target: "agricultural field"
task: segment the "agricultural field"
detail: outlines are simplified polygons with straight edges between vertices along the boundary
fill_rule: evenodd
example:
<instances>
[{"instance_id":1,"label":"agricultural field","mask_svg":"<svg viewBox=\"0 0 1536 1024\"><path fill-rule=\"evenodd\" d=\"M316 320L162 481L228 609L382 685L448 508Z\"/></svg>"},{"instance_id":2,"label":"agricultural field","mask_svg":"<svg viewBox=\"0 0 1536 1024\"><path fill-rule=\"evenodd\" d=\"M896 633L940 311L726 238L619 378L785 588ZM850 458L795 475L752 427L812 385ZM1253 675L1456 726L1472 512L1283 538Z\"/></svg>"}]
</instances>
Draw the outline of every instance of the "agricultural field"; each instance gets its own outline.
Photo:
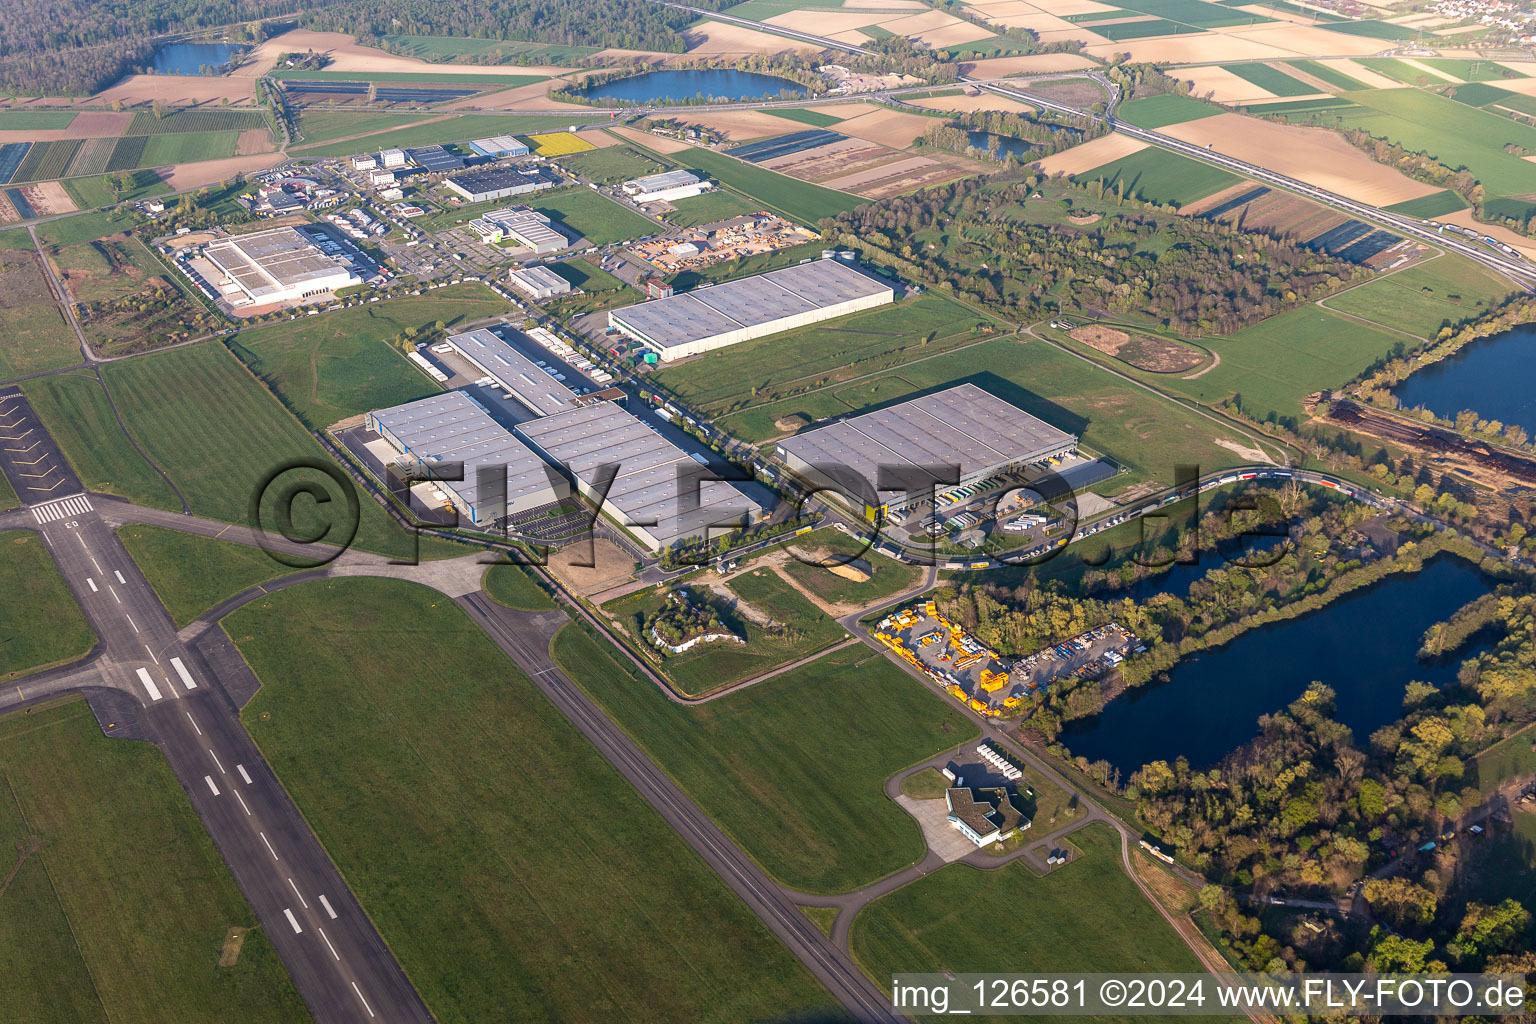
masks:
<instances>
[{"instance_id":1,"label":"agricultural field","mask_svg":"<svg viewBox=\"0 0 1536 1024\"><path fill-rule=\"evenodd\" d=\"M977 728L956 708L884 658L860 646L834 652L809 665L698 707L675 705L626 661L617 661L578 624L563 628L551 648L557 661L725 831L781 883L802 891L835 892L852 890L921 859L924 847L916 822L883 795L884 780L902 768L973 739Z\"/></svg>"},{"instance_id":2,"label":"agricultural field","mask_svg":"<svg viewBox=\"0 0 1536 1024\"><path fill-rule=\"evenodd\" d=\"M1385 208L1393 212L1424 219L1439 217L1468 207L1467 203L1455 190L1447 189L1418 199L1392 205Z\"/></svg>"},{"instance_id":3,"label":"agricultural field","mask_svg":"<svg viewBox=\"0 0 1536 1024\"><path fill-rule=\"evenodd\" d=\"M738 344L656 372L656 379L709 415L718 415L761 400L765 401L794 387L821 386L893 366L975 340L978 322L992 326L992 321L931 290L921 295L779 335Z\"/></svg>"},{"instance_id":4,"label":"agricultural field","mask_svg":"<svg viewBox=\"0 0 1536 1024\"><path fill-rule=\"evenodd\" d=\"M859 197L788 177L771 170L715 152L694 148L686 152L685 166L755 199L771 210L795 222L814 227L821 218L833 216L862 204L864 200Z\"/></svg>"},{"instance_id":5,"label":"agricultural field","mask_svg":"<svg viewBox=\"0 0 1536 1024\"><path fill-rule=\"evenodd\" d=\"M1077 848L1071 862L1040 878L1021 860L990 870L956 862L869 903L854 920L850 941L856 961L875 982L887 990L893 971L935 972L953 970L1012 972L1020 962L1039 972L1202 972L1202 965L1121 868L1119 835L1107 824L1092 822L1060 845ZM1029 907L1026 914L997 914L998 907Z\"/></svg>"},{"instance_id":6,"label":"agricultural field","mask_svg":"<svg viewBox=\"0 0 1536 1024\"><path fill-rule=\"evenodd\" d=\"M0 380L74 365L82 360L78 342L53 296L39 266L39 257L35 250L0 248L0 319L6 327L0 340Z\"/></svg>"},{"instance_id":7,"label":"agricultural field","mask_svg":"<svg viewBox=\"0 0 1536 1024\"><path fill-rule=\"evenodd\" d=\"M1163 95L1129 101L1119 106L1116 113L1118 117L1136 126L1147 129L1157 129L1222 113L1221 109L1195 99L1171 95Z\"/></svg>"},{"instance_id":8,"label":"agricultural field","mask_svg":"<svg viewBox=\"0 0 1536 1024\"><path fill-rule=\"evenodd\" d=\"M573 133L566 131L543 134L534 134L525 136L535 155L548 158L584 153L595 148L591 143Z\"/></svg>"},{"instance_id":9,"label":"agricultural field","mask_svg":"<svg viewBox=\"0 0 1536 1024\"><path fill-rule=\"evenodd\" d=\"M53 665L72 661L87 654L97 640L58 570L40 534L28 530L0 531L0 648L0 679L11 680Z\"/></svg>"},{"instance_id":10,"label":"agricultural field","mask_svg":"<svg viewBox=\"0 0 1536 1024\"><path fill-rule=\"evenodd\" d=\"M535 63L559 66L572 64L599 51L593 47L440 36L403 35L383 36L391 52L435 62L452 62L461 57L473 57L476 64L485 64L487 55L497 55L503 63Z\"/></svg>"},{"instance_id":11,"label":"agricultural field","mask_svg":"<svg viewBox=\"0 0 1536 1024\"><path fill-rule=\"evenodd\" d=\"M641 237L654 233L658 225L593 190L577 188L538 193L529 197L529 205L540 212L560 221L586 238L590 245L598 246Z\"/></svg>"},{"instance_id":12,"label":"agricultural field","mask_svg":"<svg viewBox=\"0 0 1536 1024\"><path fill-rule=\"evenodd\" d=\"M234 132L200 132L150 136L141 156L139 167L154 167L227 158L236 155L239 134Z\"/></svg>"},{"instance_id":13,"label":"agricultural field","mask_svg":"<svg viewBox=\"0 0 1536 1024\"><path fill-rule=\"evenodd\" d=\"M37 142L33 144L11 178L11 184L58 179L63 176L81 145L81 140L62 140L50 142Z\"/></svg>"},{"instance_id":14,"label":"agricultural field","mask_svg":"<svg viewBox=\"0 0 1536 1024\"><path fill-rule=\"evenodd\" d=\"M698 580L684 583L692 602L715 610L728 630L745 639L745 644L725 642L700 644L686 653L661 655L659 667L687 695L701 695L812 654L846 637L845 631L769 568L759 566L737 574L718 589ZM641 631L642 620L662 607L667 596L653 589L642 591L606 605L603 610L628 631L636 647L649 651L650 641Z\"/></svg>"},{"instance_id":15,"label":"agricultural field","mask_svg":"<svg viewBox=\"0 0 1536 1024\"><path fill-rule=\"evenodd\" d=\"M134 446L117 421L105 391L93 372L82 371L33 379L21 385L32 406L88 490L121 496L139 504L176 511L182 508L180 500Z\"/></svg>"},{"instance_id":16,"label":"agricultural field","mask_svg":"<svg viewBox=\"0 0 1536 1024\"><path fill-rule=\"evenodd\" d=\"M355 71L330 71L283 70L273 72L273 77L286 81L330 81L369 82L381 84L404 83L422 83L447 87L462 84L493 85L510 89L547 80L544 75L510 75L467 72L447 74L435 72Z\"/></svg>"},{"instance_id":17,"label":"agricultural field","mask_svg":"<svg viewBox=\"0 0 1536 1024\"><path fill-rule=\"evenodd\" d=\"M400 128L425 120L432 115L359 112L329 112L306 108L300 111L299 128L303 136L301 145L317 145L321 143ZM358 152L367 150L374 144L369 140L359 138L357 142Z\"/></svg>"},{"instance_id":18,"label":"agricultural field","mask_svg":"<svg viewBox=\"0 0 1536 1024\"><path fill-rule=\"evenodd\" d=\"M828 127L839 123L845 119L812 109L786 108L770 108L766 112L774 116L816 127Z\"/></svg>"},{"instance_id":19,"label":"agricultural field","mask_svg":"<svg viewBox=\"0 0 1536 1024\"><path fill-rule=\"evenodd\" d=\"M45 130L61 130L67 128L77 115L72 111L20 110L2 110L0 114L0 131Z\"/></svg>"},{"instance_id":20,"label":"agricultural field","mask_svg":"<svg viewBox=\"0 0 1536 1024\"><path fill-rule=\"evenodd\" d=\"M462 284L416 296L402 296L313 318L242 330L227 341L232 351L260 378L277 392L307 426L319 430L347 417L414 400L441 390L421 372L389 340L409 329L429 331L440 321L450 334L462 323L506 312L506 302L477 284Z\"/></svg>"},{"instance_id":21,"label":"agricultural field","mask_svg":"<svg viewBox=\"0 0 1536 1024\"><path fill-rule=\"evenodd\" d=\"M0 842L16 872L0 901L0 935L6 936L6 984L0 987L0 1018L34 1024L152 1024L172 1020L217 1020L233 1024L309 1019L305 1005L159 751L151 744L105 738L83 700L71 700L0 718ZM247 929L234 966L218 966L230 929ZM33 851L16 864L17 844Z\"/></svg>"},{"instance_id":22,"label":"agricultural field","mask_svg":"<svg viewBox=\"0 0 1536 1024\"><path fill-rule=\"evenodd\" d=\"M692 228L760 211L760 206L728 190L716 189L702 195L682 199L673 202L674 210L664 215L667 221L683 228Z\"/></svg>"},{"instance_id":23,"label":"agricultural field","mask_svg":"<svg viewBox=\"0 0 1536 1024\"><path fill-rule=\"evenodd\" d=\"M184 133L215 133L238 132L270 127L265 112L249 110L233 111L227 110L182 109L168 112L158 118L150 111L136 111L123 136L149 136Z\"/></svg>"},{"instance_id":24,"label":"agricultural field","mask_svg":"<svg viewBox=\"0 0 1536 1024\"><path fill-rule=\"evenodd\" d=\"M1434 338L1443 326L1451 326L1484 315L1493 304L1513 291L1508 282L1469 260L1446 253L1429 263L1402 270L1325 300L1326 307L1427 339Z\"/></svg>"},{"instance_id":25,"label":"agricultural field","mask_svg":"<svg viewBox=\"0 0 1536 1024\"><path fill-rule=\"evenodd\" d=\"M1106 193L1116 192L1123 187L1125 194L1162 205L1183 206L1235 184L1242 180L1233 174L1221 169L1160 148L1148 147L1133 154L1076 176L1079 182L1104 181Z\"/></svg>"},{"instance_id":26,"label":"agricultural field","mask_svg":"<svg viewBox=\"0 0 1536 1024\"><path fill-rule=\"evenodd\" d=\"M308 138L290 149L296 158L316 158L344 156L390 148L444 144L503 134L522 135L531 132L562 129L570 124L570 116L473 114L440 116L428 115L414 117L394 126L343 132L330 140ZM360 118L375 118L388 115L365 113ZM326 126L336 132L336 122L328 121Z\"/></svg>"},{"instance_id":27,"label":"agricultural field","mask_svg":"<svg viewBox=\"0 0 1536 1024\"><path fill-rule=\"evenodd\" d=\"M185 627L222 601L252 587L294 572L259 548L138 523L119 527L117 535L167 609L178 628Z\"/></svg>"},{"instance_id":28,"label":"agricultural field","mask_svg":"<svg viewBox=\"0 0 1536 1024\"><path fill-rule=\"evenodd\" d=\"M1225 69L1246 81L1279 97L1308 95L1318 92L1314 87L1275 68L1260 63L1222 65Z\"/></svg>"},{"instance_id":29,"label":"agricultural field","mask_svg":"<svg viewBox=\"0 0 1536 1024\"><path fill-rule=\"evenodd\" d=\"M827 1012L829 998L808 973L656 813L453 603L424 588L394 580L352 579L299 585L231 614L226 627L264 685L242 715L246 724L438 1021L613 1019L720 1023Z\"/></svg>"},{"instance_id":30,"label":"agricultural field","mask_svg":"<svg viewBox=\"0 0 1536 1024\"><path fill-rule=\"evenodd\" d=\"M1368 88L1365 84L1337 69L1313 60L1294 60L1286 62L1292 67L1344 91L1358 90Z\"/></svg>"},{"instance_id":31,"label":"agricultural field","mask_svg":"<svg viewBox=\"0 0 1536 1024\"><path fill-rule=\"evenodd\" d=\"M641 154L630 146L618 145L573 154L561 162L567 169L589 180L611 185L635 178L660 172L665 169L661 163Z\"/></svg>"}]
</instances>

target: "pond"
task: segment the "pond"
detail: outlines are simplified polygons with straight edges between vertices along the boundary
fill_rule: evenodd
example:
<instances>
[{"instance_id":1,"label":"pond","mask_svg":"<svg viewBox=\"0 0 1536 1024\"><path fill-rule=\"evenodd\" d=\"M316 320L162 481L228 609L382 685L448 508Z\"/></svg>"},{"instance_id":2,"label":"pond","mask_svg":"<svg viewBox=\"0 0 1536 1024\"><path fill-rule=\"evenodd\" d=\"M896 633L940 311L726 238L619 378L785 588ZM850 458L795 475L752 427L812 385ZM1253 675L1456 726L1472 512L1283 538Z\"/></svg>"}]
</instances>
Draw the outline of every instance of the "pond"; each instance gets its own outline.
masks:
<instances>
[{"instance_id":1,"label":"pond","mask_svg":"<svg viewBox=\"0 0 1536 1024\"><path fill-rule=\"evenodd\" d=\"M984 151L988 150L994 139L996 140L996 153L999 159L1011 156L1020 159L1026 158L1032 149L1031 144L1023 140L1007 136L996 135L982 131L969 131L967 134L969 146Z\"/></svg>"},{"instance_id":2,"label":"pond","mask_svg":"<svg viewBox=\"0 0 1536 1024\"><path fill-rule=\"evenodd\" d=\"M675 102L692 100L696 98L743 100L776 97L786 91L797 97L804 96L807 91L805 87L793 81L769 75L725 69L655 71L607 82L585 90L584 95L590 98L640 104L668 101ZM793 127L793 122L786 122L786 127Z\"/></svg>"},{"instance_id":3,"label":"pond","mask_svg":"<svg viewBox=\"0 0 1536 1024\"><path fill-rule=\"evenodd\" d=\"M161 46L154 54L148 67L157 74L200 75L204 66L212 67L216 73L222 73L224 66L239 56L245 49L242 45L227 43L175 43Z\"/></svg>"},{"instance_id":4,"label":"pond","mask_svg":"<svg viewBox=\"0 0 1536 1024\"><path fill-rule=\"evenodd\" d=\"M1472 409L1481 417L1523 427L1529 433L1536 436L1536 389L1531 389L1532 367L1536 365L1536 325L1524 325L1494 336L1472 342L1453 355L1414 373L1393 391L1405 407L1423 407L1452 420L1461 410Z\"/></svg>"},{"instance_id":5,"label":"pond","mask_svg":"<svg viewBox=\"0 0 1536 1024\"><path fill-rule=\"evenodd\" d=\"M1455 681L1459 664L1482 648L1471 646L1438 661L1421 661L1416 655L1426 629L1490 589L1486 578L1463 561L1442 556L1414 575L1397 575L1306 616L1249 631L1227 645L1186 660L1173 668L1168 683L1137 688L1111 702L1100 714L1066 730L1062 738L1073 754L1113 763L1125 778L1151 760L1186 757L1196 769L1211 766L1257 734L1257 718L1288 706L1314 680L1328 685L1337 693L1335 719L1353 730L1356 743L1364 743L1371 732L1401 717L1404 688L1412 679L1442 686Z\"/></svg>"}]
</instances>

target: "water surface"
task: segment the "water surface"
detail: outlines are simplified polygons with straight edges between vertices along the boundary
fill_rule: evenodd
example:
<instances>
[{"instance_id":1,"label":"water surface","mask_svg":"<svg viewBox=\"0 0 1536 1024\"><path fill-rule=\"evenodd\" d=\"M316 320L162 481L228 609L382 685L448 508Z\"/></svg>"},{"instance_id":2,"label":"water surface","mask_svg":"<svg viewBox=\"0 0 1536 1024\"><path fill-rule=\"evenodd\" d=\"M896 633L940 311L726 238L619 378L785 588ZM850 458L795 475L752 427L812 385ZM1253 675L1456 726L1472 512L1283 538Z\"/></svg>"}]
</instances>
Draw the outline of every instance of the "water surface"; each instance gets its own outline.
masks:
<instances>
[{"instance_id":1,"label":"water surface","mask_svg":"<svg viewBox=\"0 0 1536 1024\"><path fill-rule=\"evenodd\" d=\"M217 73L221 73L223 67L245 50L241 45L228 43L174 43L161 46L151 58L150 67L157 74L197 75L202 73L200 67L211 66Z\"/></svg>"},{"instance_id":2,"label":"water surface","mask_svg":"<svg viewBox=\"0 0 1536 1024\"><path fill-rule=\"evenodd\" d=\"M1405 407L1424 407L1447 419L1454 419L1457 413L1470 408L1482 418L1521 425L1529 434L1536 435L1536 388L1531 385L1536 376L1536 325L1523 325L1504 333L1470 343L1450 357L1415 372L1393 391Z\"/></svg>"}]
</instances>

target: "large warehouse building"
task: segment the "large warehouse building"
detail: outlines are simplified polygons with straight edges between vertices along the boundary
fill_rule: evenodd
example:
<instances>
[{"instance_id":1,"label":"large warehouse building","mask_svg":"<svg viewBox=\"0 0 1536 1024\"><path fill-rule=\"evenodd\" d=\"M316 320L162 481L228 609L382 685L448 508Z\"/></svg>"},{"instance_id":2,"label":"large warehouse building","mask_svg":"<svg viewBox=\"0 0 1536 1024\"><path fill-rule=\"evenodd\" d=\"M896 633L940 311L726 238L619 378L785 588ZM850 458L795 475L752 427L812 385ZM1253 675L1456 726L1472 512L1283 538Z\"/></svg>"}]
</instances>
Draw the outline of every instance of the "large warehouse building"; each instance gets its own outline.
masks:
<instances>
[{"instance_id":1,"label":"large warehouse building","mask_svg":"<svg viewBox=\"0 0 1536 1024\"><path fill-rule=\"evenodd\" d=\"M531 298L539 300L570 292L571 288L570 282L551 269L542 265L536 265L511 271L508 276L509 283Z\"/></svg>"},{"instance_id":2,"label":"large warehouse building","mask_svg":"<svg viewBox=\"0 0 1536 1024\"><path fill-rule=\"evenodd\" d=\"M670 201L699 195L713 188L713 183L702 179L690 171L678 169L647 176L624 182L620 188L634 203L643 204L658 201Z\"/></svg>"},{"instance_id":3,"label":"large warehouse building","mask_svg":"<svg viewBox=\"0 0 1536 1024\"><path fill-rule=\"evenodd\" d=\"M362 279L336 243L327 237L322 242L296 227L281 227L237 236L210 243L202 254L224 276L215 283L225 300L234 306L257 305L301 300L362 283Z\"/></svg>"},{"instance_id":4,"label":"large warehouse building","mask_svg":"<svg viewBox=\"0 0 1536 1024\"><path fill-rule=\"evenodd\" d=\"M617 404L604 402L518 424L517 432L550 461L566 467L574 477L578 491L637 538L654 554L683 541L708 537L713 526L721 533L744 522L756 522L764 510L733 484L710 479L712 472ZM606 475L603 469L617 465L617 471L604 499L599 489Z\"/></svg>"},{"instance_id":5,"label":"large warehouse building","mask_svg":"<svg viewBox=\"0 0 1536 1024\"><path fill-rule=\"evenodd\" d=\"M562 232L553 227L550 217L522 205L491 211L470 222L469 227L479 235L482 242L489 245L508 240L537 254L547 254L568 247L570 242Z\"/></svg>"},{"instance_id":6,"label":"large warehouse building","mask_svg":"<svg viewBox=\"0 0 1536 1024\"><path fill-rule=\"evenodd\" d=\"M515 196L552 188L554 182L533 172L526 174L510 168L492 168L483 170L472 170L446 179L446 186L470 202L476 203Z\"/></svg>"},{"instance_id":7,"label":"large warehouse building","mask_svg":"<svg viewBox=\"0 0 1536 1024\"><path fill-rule=\"evenodd\" d=\"M448 337L446 342L488 376L536 416L550 415L570 408L576 404L575 393L490 330L482 328Z\"/></svg>"},{"instance_id":8,"label":"large warehouse building","mask_svg":"<svg viewBox=\"0 0 1536 1024\"><path fill-rule=\"evenodd\" d=\"M489 526L502 517L555 503L569 496L570 485L522 442L494 420L484 408L462 392L454 391L368 414L367 427L377 433L409 464L423 469L462 463L462 480L432 480L430 486L442 491L461 516L476 525ZM493 470L482 490L481 466Z\"/></svg>"},{"instance_id":9,"label":"large warehouse building","mask_svg":"<svg viewBox=\"0 0 1536 1024\"><path fill-rule=\"evenodd\" d=\"M830 488L872 520L886 511L886 504L878 490L883 467L891 480L901 477L944 484L955 483L952 476L934 470L958 470L958 486L973 484L1009 469L1064 455L1077 447L1077 437L1060 430L968 382L943 391L816 428L778 443L779 453L790 470L813 485Z\"/></svg>"},{"instance_id":10,"label":"large warehouse building","mask_svg":"<svg viewBox=\"0 0 1536 1024\"><path fill-rule=\"evenodd\" d=\"M838 317L895 301L893 288L838 260L823 259L610 311L609 325L653 350L663 361L670 361Z\"/></svg>"}]
</instances>

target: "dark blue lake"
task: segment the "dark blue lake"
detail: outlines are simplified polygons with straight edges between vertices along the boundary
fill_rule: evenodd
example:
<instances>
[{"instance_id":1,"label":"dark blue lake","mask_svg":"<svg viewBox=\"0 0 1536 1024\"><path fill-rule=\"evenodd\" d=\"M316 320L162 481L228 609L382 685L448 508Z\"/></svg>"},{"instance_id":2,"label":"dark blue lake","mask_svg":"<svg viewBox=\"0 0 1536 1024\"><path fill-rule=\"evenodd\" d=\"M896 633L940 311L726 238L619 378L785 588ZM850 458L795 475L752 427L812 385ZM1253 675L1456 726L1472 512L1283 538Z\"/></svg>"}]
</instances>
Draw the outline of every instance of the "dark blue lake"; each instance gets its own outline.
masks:
<instances>
[{"instance_id":1,"label":"dark blue lake","mask_svg":"<svg viewBox=\"0 0 1536 1024\"><path fill-rule=\"evenodd\" d=\"M1259 716L1285 708L1314 680L1332 687L1337 695L1334 718L1352 729L1357 743L1364 743L1371 732L1401 717L1405 685L1413 679L1444 686L1455 681L1460 662L1480 649L1474 646L1432 663L1416 657L1425 629L1489 590L1488 580L1463 561L1443 556L1412 576L1395 576L1311 614L1251 631L1225 646L1185 661L1171 670L1169 683L1133 689L1110 703L1099 715L1065 731L1062 738L1073 754L1110 761L1124 777L1154 759L1172 761L1182 754L1196 769L1212 765L1257 734Z\"/></svg>"},{"instance_id":2,"label":"dark blue lake","mask_svg":"<svg viewBox=\"0 0 1536 1024\"><path fill-rule=\"evenodd\" d=\"M152 56L150 67L156 74L199 75L201 66L209 66L219 69L243 52L245 48L239 44L221 43L175 43L162 46Z\"/></svg>"},{"instance_id":3,"label":"dark blue lake","mask_svg":"<svg viewBox=\"0 0 1536 1024\"><path fill-rule=\"evenodd\" d=\"M1416 372L1393 391L1405 407L1425 407L1442 416L1453 419L1458 412L1469 408L1484 418L1517 424L1536 436L1536 390L1529 385L1536 371L1536 326L1525 325L1496 336L1472 342L1450 357Z\"/></svg>"},{"instance_id":4,"label":"dark blue lake","mask_svg":"<svg viewBox=\"0 0 1536 1024\"><path fill-rule=\"evenodd\" d=\"M584 94L590 98L642 104L663 100L677 102L697 98L743 100L777 97L785 91L797 97L806 95L807 88L793 81L769 75L725 69L657 71L605 83L586 90Z\"/></svg>"}]
</instances>

